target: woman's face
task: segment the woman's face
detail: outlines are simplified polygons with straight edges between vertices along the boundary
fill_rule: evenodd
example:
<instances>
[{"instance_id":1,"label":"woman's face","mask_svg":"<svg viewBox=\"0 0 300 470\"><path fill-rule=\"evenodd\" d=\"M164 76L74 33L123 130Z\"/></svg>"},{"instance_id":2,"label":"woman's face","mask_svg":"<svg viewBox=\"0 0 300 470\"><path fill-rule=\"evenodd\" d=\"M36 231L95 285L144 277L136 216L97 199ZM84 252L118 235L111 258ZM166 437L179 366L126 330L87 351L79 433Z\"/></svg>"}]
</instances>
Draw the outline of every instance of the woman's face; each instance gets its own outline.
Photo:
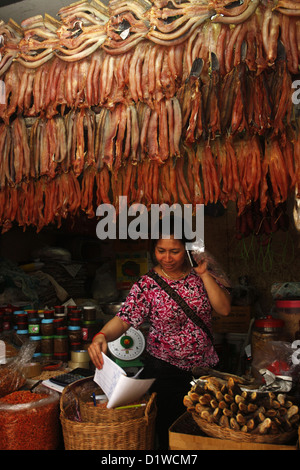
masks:
<instances>
[{"instance_id":1,"label":"woman's face","mask_svg":"<svg viewBox=\"0 0 300 470\"><path fill-rule=\"evenodd\" d=\"M185 260L185 248L183 244L180 240L172 238L166 239L159 239L156 245L155 250L155 256L157 261L165 272L170 273L174 273L180 271L182 271Z\"/></svg>"}]
</instances>

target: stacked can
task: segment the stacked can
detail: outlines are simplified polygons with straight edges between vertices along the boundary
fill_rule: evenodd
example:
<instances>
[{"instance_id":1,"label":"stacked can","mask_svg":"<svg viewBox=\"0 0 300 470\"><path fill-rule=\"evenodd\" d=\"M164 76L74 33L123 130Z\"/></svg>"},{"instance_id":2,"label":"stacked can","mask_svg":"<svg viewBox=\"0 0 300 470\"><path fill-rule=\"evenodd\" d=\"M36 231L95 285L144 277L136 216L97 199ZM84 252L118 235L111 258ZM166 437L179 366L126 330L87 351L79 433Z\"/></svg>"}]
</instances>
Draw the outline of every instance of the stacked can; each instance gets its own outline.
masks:
<instances>
[{"instance_id":1,"label":"stacked can","mask_svg":"<svg viewBox=\"0 0 300 470\"><path fill-rule=\"evenodd\" d=\"M22 310L15 310L13 313L13 330L14 328L16 334L15 341L17 345L17 346L21 346L29 337L28 332L28 316L26 311Z\"/></svg>"},{"instance_id":2,"label":"stacked can","mask_svg":"<svg viewBox=\"0 0 300 470\"><path fill-rule=\"evenodd\" d=\"M35 351L33 355L33 360L37 360L41 358L41 321L39 316L39 312L36 310L29 310L27 311L28 323L28 330L29 340L33 342L35 345Z\"/></svg>"},{"instance_id":3,"label":"stacked can","mask_svg":"<svg viewBox=\"0 0 300 470\"><path fill-rule=\"evenodd\" d=\"M44 317L41 322L41 350L42 358L47 359L53 359L54 351L54 310L44 310Z\"/></svg>"},{"instance_id":4,"label":"stacked can","mask_svg":"<svg viewBox=\"0 0 300 470\"><path fill-rule=\"evenodd\" d=\"M92 342L92 340L94 336L98 331L98 326L96 320L96 311L95 307L91 306L84 306L83 309L83 320L82 331L83 345L87 345Z\"/></svg>"},{"instance_id":5,"label":"stacked can","mask_svg":"<svg viewBox=\"0 0 300 470\"><path fill-rule=\"evenodd\" d=\"M82 348L82 311L76 307L69 311L68 326L69 348L69 357L71 356L71 352L79 350Z\"/></svg>"},{"instance_id":6,"label":"stacked can","mask_svg":"<svg viewBox=\"0 0 300 470\"><path fill-rule=\"evenodd\" d=\"M63 362L68 362L68 343L67 324L67 320L66 315L64 311L64 307L55 307L54 324L54 351L53 355L54 359L60 360Z\"/></svg>"},{"instance_id":7,"label":"stacked can","mask_svg":"<svg viewBox=\"0 0 300 470\"><path fill-rule=\"evenodd\" d=\"M3 311L3 318L2 327L3 333L7 333L13 329L13 310L10 308L4 308Z\"/></svg>"}]
</instances>

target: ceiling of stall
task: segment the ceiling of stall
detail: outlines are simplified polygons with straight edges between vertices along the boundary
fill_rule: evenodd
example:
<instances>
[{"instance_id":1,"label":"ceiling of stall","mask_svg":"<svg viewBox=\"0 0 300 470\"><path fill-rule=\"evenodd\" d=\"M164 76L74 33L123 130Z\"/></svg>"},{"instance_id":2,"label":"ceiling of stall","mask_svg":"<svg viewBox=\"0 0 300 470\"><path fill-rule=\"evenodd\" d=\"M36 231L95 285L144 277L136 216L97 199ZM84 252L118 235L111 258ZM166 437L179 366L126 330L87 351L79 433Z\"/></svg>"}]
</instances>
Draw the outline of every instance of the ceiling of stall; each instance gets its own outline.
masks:
<instances>
[{"instance_id":1,"label":"ceiling of stall","mask_svg":"<svg viewBox=\"0 0 300 470\"><path fill-rule=\"evenodd\" d=\"M46 13L56 18L59 10L64 6L70 5L71 3L75 3L75 0L0 0L0 20L6 22L11 18L19 24L24 20L29 18L38 14L43 15ZM102 3L108 5L108 0L102 0Z\"/></svg>"}]
</instances>

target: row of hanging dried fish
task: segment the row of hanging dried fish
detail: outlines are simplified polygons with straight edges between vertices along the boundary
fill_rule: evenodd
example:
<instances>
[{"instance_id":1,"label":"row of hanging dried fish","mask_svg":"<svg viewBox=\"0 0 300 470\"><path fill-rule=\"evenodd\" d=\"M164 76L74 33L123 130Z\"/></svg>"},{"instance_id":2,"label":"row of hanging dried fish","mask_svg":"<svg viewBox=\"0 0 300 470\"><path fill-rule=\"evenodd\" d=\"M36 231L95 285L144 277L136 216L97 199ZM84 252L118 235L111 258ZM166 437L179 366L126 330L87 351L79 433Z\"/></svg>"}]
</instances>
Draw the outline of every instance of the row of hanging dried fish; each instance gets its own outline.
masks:
<instances>
[{"instance_id":1,"label":"row of hanging dried fish","mask_svg":"<svg viewBox=\"0 0 300 470\"><path fill-rule=\"evenodd\" d=\"M1 129L0 144L1 165L0 184L1 209L0 220L4 231L15 221L23 227L32 224L40 230L45 225L82 210L90 217L94 216L95 203L110 202L117 205L119 195L127 195L130 203L204 203L221 201L225 207L229 200L237 201L239 215L254 201L259 201L261 211L265 211L270 196L278 206L294 188L300 188L300 162L299 135L292 100L292 75L297 73L300 54L300 2L275 1L246 0L242 3L215 0L211 2L197 1L111 1L108 8L95 0L90 2L79 2L59 10L59 22L46 15L27 19L19 27L13 21L0 25L0 77L4 84L5 100L0 106ZM26 123L31 117L35 123L27 130Z\"/></svg>"},{"instance_id":2,"label":"row of hanging dried fish","mask_svg":"<svg viewBox=\"0 0 300 470\"><path fill-rule=\"evenodd\" d=\"M276 58L277 40L281 39L287 52L289 70L293 73L298 73L300 40L299 25L300 5L296 0L246 0L242 1L222 0L189 0L185 1L145 0L111 0L108 8L98 0L90 1L81 1L60 9L58 13L59 21L46 14L44 18L40 15L24 20L19 27L12 20L5 24L0 24L0 36L2 40L0 70L0 76L6 71L13 60L29 68L37 68L55 56L66 62L74 62L86 58L99 49L116 56L134 51L136 45L146 40L155 45L176 48L184 44L187 73L189 73L193 58L200 56L205 60L210 52L214 52L220 64L221 73L228 72L231 66L233 48L239 49L244 39L249 46L246 60L250 68L260 69L273 64Z\"/></svg>"},{"instance_id":3,"label":"row of hanging dried fish","mask_svg":"<svg viewBox=\"0 0 300 470\"><path fill-rule=\"evenodd\" d=\"M136 117L134 128L127 120L128 116L127 109L122 104L112 110L103 109L100 119L96 119L96 114L90 110L70 111L65 117L57 116L50 119L38 118L27 135L24 117L18 116L10 126L0 124L0 152L1 156L0 177L0 221L4 231L10 229L14 220L22 227L33 225L39 230L50 223L58 222L70 215L74 215L82 210L90 217L95 217L95 204L112 204L118 209L119 196L127 196L129 204L141 203L150 208L150 204L204 204L220 202L226 207L229 201L236 202L239 216L256 201L263 218L268 214L270 199L275 208L286 201L291 190L300 180L300 135L289 125L286 135L281 134L265 140L263 146L260 135L224 136L211 140L199 140L195 146L174 140L175 133L168 126L163 130L170 149L177 149L179 155L167 156L163 163L157 158L149 158L147 151L155 135L148 130L143 135L138 132L145 122L143 113ZM108 126L107 121L119 119L123 111L123 125ZM127 146L122 147L125 133ZM145 148L143 152L140 142L144 142ZM137 112L132 106L130 111Z\"/></svg>"}]
</instances>

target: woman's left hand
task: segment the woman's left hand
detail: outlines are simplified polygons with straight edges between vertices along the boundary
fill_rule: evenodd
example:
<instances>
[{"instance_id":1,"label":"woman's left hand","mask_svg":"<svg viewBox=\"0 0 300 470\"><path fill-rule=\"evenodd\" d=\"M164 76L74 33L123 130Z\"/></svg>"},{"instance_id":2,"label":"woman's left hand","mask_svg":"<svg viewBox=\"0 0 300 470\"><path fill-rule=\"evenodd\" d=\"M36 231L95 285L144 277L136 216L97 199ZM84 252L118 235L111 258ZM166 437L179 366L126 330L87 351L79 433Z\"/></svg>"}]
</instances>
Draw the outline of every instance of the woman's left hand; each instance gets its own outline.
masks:
<instances>
[{"instance_id":1,"label":"woman's left hand","mask_svg":"<svg viewBox=\"0 0 300 470\"><path fill-rule=\"evenodd\" d=\"M205 259L201 259L203 260L198 261L198 263L197 267L194 268L194 271L200 276L204 274L207 270L207 261Z\"/></svg>"},{"instance_id":2,"label":"woman's left hand","mask_svg":"<svg viewBox=\"0 0 300 470\"><path fill-rule=\"evenodd\" d=\"M215 277L207 270L208 264L208 260L203 259L198 262L198 266L194 268L195 271L201 278L203 282L209 298L211 304L216 313L225 316L229 314L231 309L230 302L230 298L228 294L224 289L220 287L216 281Z\"/></svg>"}]
</instances>

